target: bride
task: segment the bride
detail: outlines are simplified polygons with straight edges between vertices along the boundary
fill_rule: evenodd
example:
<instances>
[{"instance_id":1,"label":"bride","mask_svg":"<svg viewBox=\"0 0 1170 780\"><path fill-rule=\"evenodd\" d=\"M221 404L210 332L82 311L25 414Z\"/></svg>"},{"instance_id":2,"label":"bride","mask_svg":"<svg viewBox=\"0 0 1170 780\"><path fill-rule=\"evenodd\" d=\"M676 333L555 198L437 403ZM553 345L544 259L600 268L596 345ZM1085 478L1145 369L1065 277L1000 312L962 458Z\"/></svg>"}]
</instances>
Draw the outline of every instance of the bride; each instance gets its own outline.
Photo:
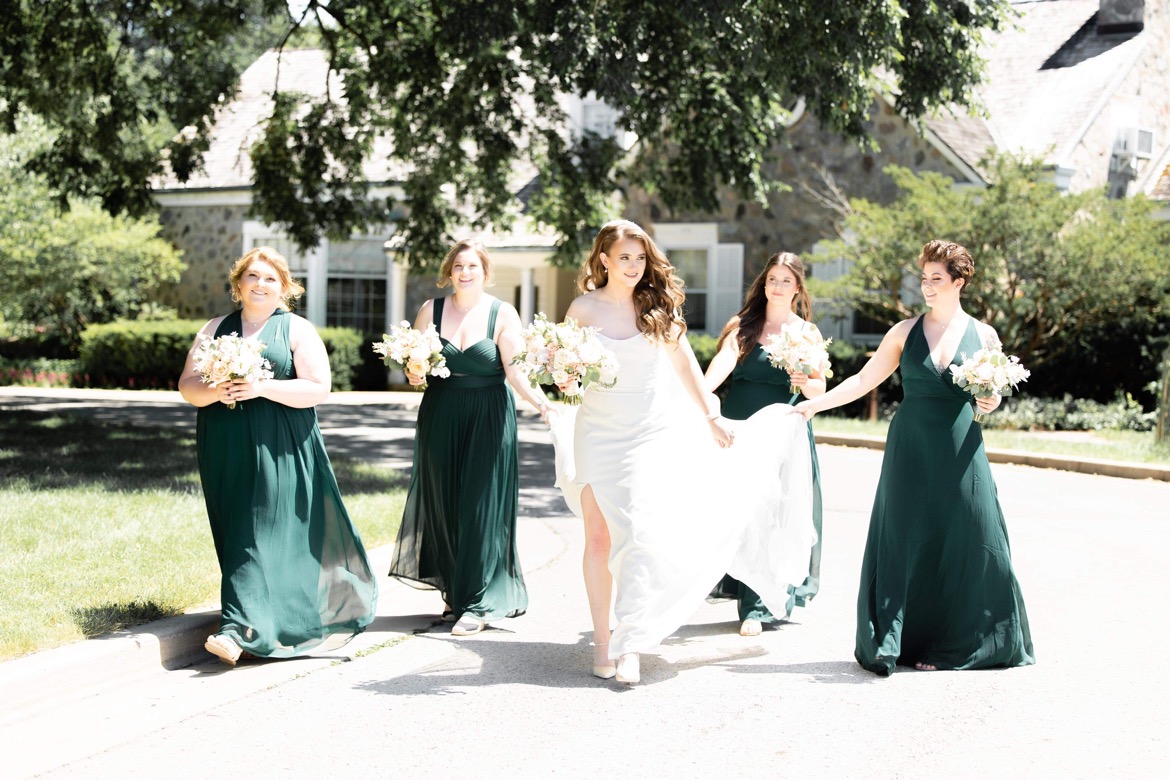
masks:
<instances>
[{"instance_id":1,"label":"bride","mask_svg":"<svg viewBox=\"0 0 1170 780\"><path fill-rule=\"evenodd\" d=\"M611 388L589 387L576 416L566 415L554 426L558 480L569 506L583 518L585 529L584 577L594 631L593 675L631 684L640 680L639 653L651 650L687 619L726 571L755 589L767 605L782 609L788 597L788 584L800 584L807 575L810 550L817 537L812 522L811 467L803 420L783 406L769 407L735 426L720 416L716 397L703 391L701 370L685 337L682 284L664 254L638 225L623 219L606 224L597 235L578 282L584 294L573 300L565 317L598 330L603 344L615 353L619 366L617 384ZM610 632L610 606L616 585L616 628Z\"/></svg>"}]
</instances>

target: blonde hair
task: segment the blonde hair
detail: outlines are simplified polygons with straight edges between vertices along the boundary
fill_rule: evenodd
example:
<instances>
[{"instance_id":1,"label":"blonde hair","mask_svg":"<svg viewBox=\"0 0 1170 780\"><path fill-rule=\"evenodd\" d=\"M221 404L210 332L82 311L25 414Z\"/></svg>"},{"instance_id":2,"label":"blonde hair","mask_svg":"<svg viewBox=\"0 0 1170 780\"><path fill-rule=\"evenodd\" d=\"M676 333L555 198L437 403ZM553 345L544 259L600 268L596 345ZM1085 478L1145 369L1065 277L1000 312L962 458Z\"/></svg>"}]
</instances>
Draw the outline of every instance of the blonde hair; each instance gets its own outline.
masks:
<instances>
[{"instance_id":1,"label":"blonde hair","mask_svg":"<svg viewBox=\"0 0 1170 780\"><path fill-rule=\"evenodd\" d=\"M448 252L441 265L437 282L437 286L441 288L450 285L454 262L459 254L466 250L473 250L480 260L484 270L485 286L490 286L494 284L494 276L492 268L492 261L485 247L481 242L471 239L466 239L456 243Z\"/></svg>"},{"instance_id":2,"label":"blonde hair","mask_svg":"<svg viewBox=\"0 0 1170 780\"><path fill-rule=\"evenodd\" d=\"M295 299L304 294L305 288L293 278L287 260L275 249L265 246L251 249L235 262L229 274L232 301L240 303L239 281L253 261L259 260L268 264L274 268L281 283L281 299L285 308L291 311Z\"/></svg>"},{"instance_id":3,"label":"blonde hair","mask_svg":"<svg viewBox=\"0 0 1170 780\"><path fill-rule=\"evenodd\" d=\"M600 259L602 253L608 254L613 244L624 239L638 240L643 246L647 257L646 269L636 286L633 294L639 332L659 342L680 337L687 329L682 314L684 300L683 283L665 255L641 227L627 220L615 220L604 225L596 236L589 255L579 276L578 286L584 293L605 287L608 281L606 270Z\"/></svg>"}]
</instances>

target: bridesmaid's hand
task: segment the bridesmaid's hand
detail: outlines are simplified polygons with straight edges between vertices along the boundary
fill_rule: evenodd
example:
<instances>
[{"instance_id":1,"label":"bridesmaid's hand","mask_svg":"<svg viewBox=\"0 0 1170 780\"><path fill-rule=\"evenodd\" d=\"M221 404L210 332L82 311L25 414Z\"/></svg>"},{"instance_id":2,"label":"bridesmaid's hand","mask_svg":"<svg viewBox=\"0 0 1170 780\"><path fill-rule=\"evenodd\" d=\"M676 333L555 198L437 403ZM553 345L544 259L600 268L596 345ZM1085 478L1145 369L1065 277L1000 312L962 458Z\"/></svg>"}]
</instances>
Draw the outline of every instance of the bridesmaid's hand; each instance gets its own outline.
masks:
<instances>
[{"instance_id":1,"label":"bridesmaid's hand","mask_svg":"<svg viewBox=\"0 0 1170 780\"><path fill-rule=\"evenodd\" d=\"M258 380L254 382L247 382L240 380L233 380L217 386L217 395L222 402L229 404L261 397L261 383L265 380Z\"/></svg>"},{"instance_id":2,"label":"bridesmaid's hand","mask_svg":"<svg viewBox=\"0 0 1170 780\"><path fill-rule=\"evenodd\" d=\"M732 430L725 425L722 417L716 416L708 420L714 440L722 448L730 447L734 442L734 434Z\"/></svg>"},{"instance_id":3,"label":"bridesmaid's hand","mask_svg":"<svg viewBox=\"0 0 1170 780\"><path fill-rule=\"evenodd\" d=\"M416 387L425 384L425 377L414 374L408 371L404 371L404 374L409 384Z\"/></svg>"},{"instance_id":4,"label":"bridesmaid's hand","mask_svg":"<svg viewBox=\"0 0 1170 780\"><path fill-rule=\"evenodd\" d=\"M798 370L789 371L789 384L801 388L802 388L807 384L810 378L808 375L803 373Z\"/></svg>"},{"instance_id":5,"label":"bridesmaid's hand","mask_svg":"<svg viewBox=\"0 0 1170 780\"><path fill-rule=\"evenodd\" d=\"M810 421L812 419L816 412L812 407L812 402L807 400L790 407L792 412L802 415L806 421Z\"/></svg>"},{"instance_id":6,"label":"bridesmaid's hand","mask_svg":"<svg viewBox=\"0 0 1170 780\"><path fill-rule=\"evenodd\" d=\"M979 411L984 414L989 414L999 407L1002 401L1002 396L997 394L989 397L976 399L976 405Z\"/></svg>"}]
</instances>

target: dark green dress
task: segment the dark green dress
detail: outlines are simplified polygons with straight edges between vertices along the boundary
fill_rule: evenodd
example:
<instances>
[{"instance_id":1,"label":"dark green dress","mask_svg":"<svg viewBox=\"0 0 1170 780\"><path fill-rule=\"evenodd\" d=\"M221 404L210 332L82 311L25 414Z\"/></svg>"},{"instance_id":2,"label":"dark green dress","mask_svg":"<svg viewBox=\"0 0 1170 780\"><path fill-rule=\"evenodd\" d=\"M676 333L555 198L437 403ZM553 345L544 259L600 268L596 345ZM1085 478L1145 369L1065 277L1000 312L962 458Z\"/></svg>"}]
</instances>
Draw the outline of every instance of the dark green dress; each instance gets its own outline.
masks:
<instances>
[{"instance_id":1,"label":"dark green dress","mask_svg":"<svg viewBox=\"0 0 1170 780\"><path fill-rule=\"evenodd\" d=\"M737 365L731 376L732 384L721 408L722 414L728 419L743 420L765 407L776 403L795 404L804 398L790 392L789 374L786 370L772 366L762 346L757 343L742 362ZM822 509L819 470L814 435L810 423L808 430L813 479L813 511L817 540L811 551L809 576L800 587L791 588L784 618L790 616L795 606L804 606L818 593L821 553ZM711 598L737 598L740 622L750 618L765 622L777 620L753 590L731 576L725 576L711 594Z\"/></svg>"},{"instance_id":2,"label":"dark green dress","mask_svg":"<svg viewBox=\"0 0 1170 780\"><path fill-rule=\"evenodd\" d=\"M484 620L518 616L526 611L528 598L516 548L516 525L518 505L518 447L515 405L493 337L500 301L493 301L486 336L463 351L444 338L442 353L452 374L448 379L428 377L428 386L419 407L412 473L404 514L389 574L408 582L438 589L457 618L466 612ZM434 301L433 322L440 327L445 297Z\"/></svg>"},{"instance_id":3,"label":"dark green dress","mask_svg":"<svg viewBox=\"0 0 1170 780\"><path fill-rule=\"evenodd\" d=\"M376 582L360 538L343 505L313 408L300 409L261 398L239 402L233 410L218 402L199 409L197 419L198 466L221 573L221 632L256 656L282 658L341 646L373 621L377 594ZM272 364L275 379L296 378L289 338L291 316L279 308L256 337L268 345L263 354ZM227 315L215 332L216 337L242 331L239 311Z\"/></svg>"},{"instance_id":4,"label":"dark green dress","mask_svg":"<svg viewBox=\"0 0 1170 780\"><path fill-rule=\"evenodd\" d=\"M926 663L945 670L1027 665L1035 663L1029 626L1020 589L1013 571L1005 523L983 443L981 428L973 419L974 398L953 383L949 369L942 372L932 363L920 317L907 337L899 363L905 396L890 426L862 564L855 655L862 667L887 676L896 664ZM969 322L952 364L982 347L974 321Z\"/></svg>"}]
</instances>

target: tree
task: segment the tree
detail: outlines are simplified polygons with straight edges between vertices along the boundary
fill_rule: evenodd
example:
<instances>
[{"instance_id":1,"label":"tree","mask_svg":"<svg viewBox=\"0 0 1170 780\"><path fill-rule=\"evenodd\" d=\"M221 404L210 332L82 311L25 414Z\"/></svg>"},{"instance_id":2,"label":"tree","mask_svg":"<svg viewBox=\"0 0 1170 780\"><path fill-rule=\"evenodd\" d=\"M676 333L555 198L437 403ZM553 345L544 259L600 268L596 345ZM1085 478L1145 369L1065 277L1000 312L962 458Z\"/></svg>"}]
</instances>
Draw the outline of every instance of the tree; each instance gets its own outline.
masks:
<instances>
[{"instance_id":1,"label":"tree","mask_svg":"<svg viewBox=\"0 0 1170 780\"><path fill-rule=\"evenodd\" d=\"M985 31L997 29L1011 9L1009 0L866 0L827 4L819 0L605 0L588 4L547 0L308 0L303 15L286 20L287 35L313 24L343 87L316 102L282 88L262 138L251 151L255 170L254 209L261 218L284 227L303 246L398 217L400 238L416 262L441 255L456 224L506 225L517 211L518 173L540 174L525 191L530 215L560 231L571 254L613 210L613 194L624 181L637 181L679 208L715 209L721 184L760 200L773 184L760 173L783 135L788 106L799 96L826 126L863 141L875 88L888 90L905 116L916 119L939 104L971 104L982 66L976 52ZM93 193L111 210L144 210L149 199L148 179L166 158L181 178L197 165L216 104L235 84L240 64L220 51L243 24L259 30L284 1L6 0L15 9L0 15L0 101L43 117L58 134L52 153L32 162L61 194ZM569 133L562 96L591 94L617 109L620 126L640 139L632 154L589 132ZM374 199L360 171L379 134L391 139L395 161L408 169L399 199ZM183 135L160 137L167 127L189 128Z\"/></svg>"},{"instance_id":2,"label":"tree","mask_svg":"<svg viewBox=\"0 0 1170 780\"><path fill-rule=\"evenodd\" d=\"M150 308L152 295L162 283L177 282L183 268L178 251L158 236L160 227L156 219L109 215L93 200L76 199L67 213L58 213L56 199L42 177L27 175L20 162L39 144L32 133L24 132L0 141L0 317L48 329L76 348L86 325L122 318L133 318Z\"/></svg>"},{"instance_id":3,"label":"tree","mask_svg":"<svg viewBox=\"0 0 1170 780\"><path fill-rule=\"evenodd\" d=\"M1153 204L1143 197L1111 201L1102 190L1064 195L1047 179L1041 163L998 154L987 160L988 187L955 189L952 180L936 173L915 174L899 166L885 169L903 193L897 201L885 206L862 200L852 200L842 230L849 238L833 242L824 256L845 258L851 267L843 277L820 288L820 293L887 325L922 311L916 260L923 244L934 237L953 240L967 247L976 261L976 275L964 291L964 309L995 327L1006 347L1034 371L1028 390L1111 399L1120 388L1141 392L1155 373L1161 342L1170 332L1170 284L1163 262L1170 245L1170 225L1153 217Z\"/></svg>"}]
</instances>

